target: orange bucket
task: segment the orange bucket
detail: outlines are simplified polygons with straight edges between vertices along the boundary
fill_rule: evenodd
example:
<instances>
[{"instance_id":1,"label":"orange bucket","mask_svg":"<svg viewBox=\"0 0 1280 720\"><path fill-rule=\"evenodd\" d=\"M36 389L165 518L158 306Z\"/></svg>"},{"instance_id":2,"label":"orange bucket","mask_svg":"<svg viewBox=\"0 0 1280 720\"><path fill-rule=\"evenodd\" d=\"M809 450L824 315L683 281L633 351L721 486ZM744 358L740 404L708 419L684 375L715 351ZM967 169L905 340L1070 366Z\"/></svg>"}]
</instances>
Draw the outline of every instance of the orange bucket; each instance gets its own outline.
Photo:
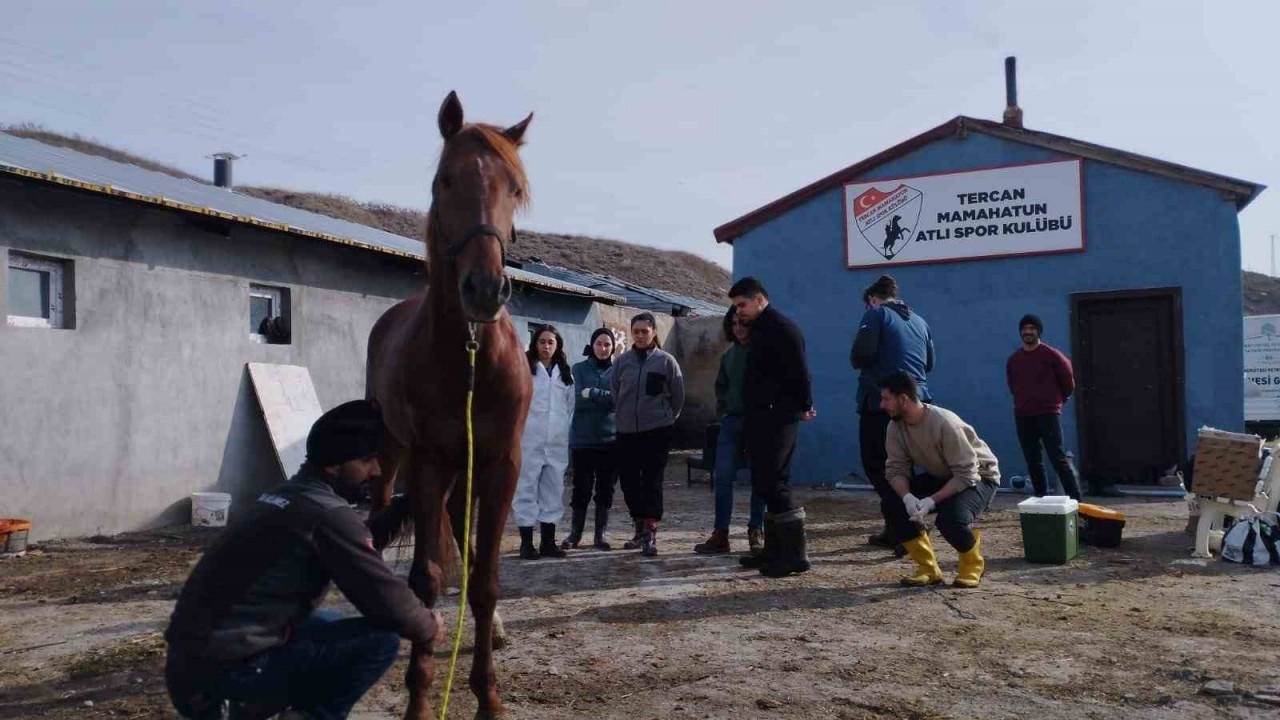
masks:
<instances>
[{"instance_id":1,"label":"orange bucket","mask_svg":"<svg viewBox=\"0 0 1280 720\"><path fill-rule=\"evenodd\" d=\"M0 555L15 554L25 552L29 533L33 523L27 520L19 519L0 518Z\"/></svg>"}]
</instances>

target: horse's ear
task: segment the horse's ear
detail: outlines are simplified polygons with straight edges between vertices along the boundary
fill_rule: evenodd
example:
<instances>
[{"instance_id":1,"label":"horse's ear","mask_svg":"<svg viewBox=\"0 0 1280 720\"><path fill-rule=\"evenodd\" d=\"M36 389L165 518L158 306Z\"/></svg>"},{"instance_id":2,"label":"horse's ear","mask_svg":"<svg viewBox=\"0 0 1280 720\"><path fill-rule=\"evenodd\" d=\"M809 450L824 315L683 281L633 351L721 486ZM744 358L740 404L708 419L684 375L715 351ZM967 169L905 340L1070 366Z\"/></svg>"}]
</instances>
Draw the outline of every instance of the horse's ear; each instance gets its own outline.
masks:
<instances>
[{"instance_id":1,"label":"horse's ear","mask_svg":"<svg viewBox=\"0 0 1280 720\"><path fill-rule=\"evenodd\" d=\"M525 119L503 131L504 136L508 138L513 144L520 145L523 143L523 137L533 117L533 113L530 113Z\"/></svg>"},{"instance_id":2,"label":"horse's ear","mask_svg":"<svg viewBox=\"0 0 1280 720\"><path fill-rule=\"evenodd\" d=\"M444 139L449 139L461 129L463 124L463 109L455 91L451 91L443 102L438 114L438 123L441 134Z\"/></svg>"}]
</instances>

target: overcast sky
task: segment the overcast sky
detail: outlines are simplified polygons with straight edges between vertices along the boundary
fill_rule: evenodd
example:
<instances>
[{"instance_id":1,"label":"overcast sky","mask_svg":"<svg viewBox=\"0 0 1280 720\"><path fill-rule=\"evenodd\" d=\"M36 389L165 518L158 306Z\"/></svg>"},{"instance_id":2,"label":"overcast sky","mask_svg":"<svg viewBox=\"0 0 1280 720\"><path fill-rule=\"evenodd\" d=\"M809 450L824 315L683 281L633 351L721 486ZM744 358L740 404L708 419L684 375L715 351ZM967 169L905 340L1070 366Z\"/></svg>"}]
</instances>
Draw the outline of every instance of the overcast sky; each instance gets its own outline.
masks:
<instances>
[{"instance_id":1,"label":"overcast sky","mask_svg":"<svg viewBox=\"0 0 1280 720\"><path fill-rule=\"evenodd\" d=\"M211 174L212 151L248 154L236 167L236 182L330 192L425 209L439 143L435 114L448 90L458 90L469 119L508 125L535 111L526 151L535 203L522 228L607 236L647 245L688 250L730 266L732 253L711 238L714 227L959 114L999 120L1003 107L1003 57L1013 53L1019 60L1019 98L1028 126L1265 184L1280 186L1280 94L1275 47L1280 3L1203 3L1190 0L1075 2L780 2L488 2L162 0L6 0L0 30L0 122L37 122L55 130L80 133L201 175ZM1245 269L1270 271L1270 234L1280 234L1280 188L1275 187L1240 214Z\"/></svg>"}]
</instances>

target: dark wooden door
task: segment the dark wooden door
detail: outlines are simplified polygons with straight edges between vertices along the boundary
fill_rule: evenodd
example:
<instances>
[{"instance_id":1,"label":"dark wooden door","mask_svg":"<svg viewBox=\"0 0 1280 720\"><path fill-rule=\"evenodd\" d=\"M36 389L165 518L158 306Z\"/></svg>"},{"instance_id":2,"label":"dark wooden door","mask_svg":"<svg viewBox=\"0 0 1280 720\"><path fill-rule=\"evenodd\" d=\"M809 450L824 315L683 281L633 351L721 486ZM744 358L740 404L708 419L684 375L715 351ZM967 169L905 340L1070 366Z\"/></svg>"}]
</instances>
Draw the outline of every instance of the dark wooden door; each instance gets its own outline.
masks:
<instances>
[{"instance_id":1,"label":"dark wooden door","mask_svg":"<svg viewBox=\"0 0 1280 720\"><path fill-rule=\"evenodd\" d=\"M1073 357L1077 381L1076 414L1081 453L1081 472L1090 483L1153 483L1172 465L1181 461L1184 453L1183 368L1181 293L1177 288L1072 295Z\"/></svg>"}]
</instances>

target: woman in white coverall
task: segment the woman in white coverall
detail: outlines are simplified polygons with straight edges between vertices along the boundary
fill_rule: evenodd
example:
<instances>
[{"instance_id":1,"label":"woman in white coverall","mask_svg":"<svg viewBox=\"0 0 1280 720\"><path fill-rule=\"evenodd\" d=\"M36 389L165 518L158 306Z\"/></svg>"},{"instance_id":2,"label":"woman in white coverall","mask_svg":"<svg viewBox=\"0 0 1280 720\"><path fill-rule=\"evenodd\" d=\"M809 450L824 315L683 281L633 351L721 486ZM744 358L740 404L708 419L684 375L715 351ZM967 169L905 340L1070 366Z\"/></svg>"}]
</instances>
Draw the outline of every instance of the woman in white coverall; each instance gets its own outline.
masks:
<instances>
[{"instance_id":1,"label":"woman in white coverall","mask_svg":"<svg viewBox=\"0 0 1280 720\"><path fill-rule=\"evenodd\" d=\"M568 438L574 403L574 381L563 347L563 339L552 325L544 325L536 329L526 354L533 377L533 394L522 438L522 463L513 504L514 515L521 535L520 558L530 560L546 557L564 557L566 553L556 543L556 525L563 516L563 483L569 460ZM540 526L540 545L534 547L533 532L535 523Z\"/></svg>"}]
</instances>

